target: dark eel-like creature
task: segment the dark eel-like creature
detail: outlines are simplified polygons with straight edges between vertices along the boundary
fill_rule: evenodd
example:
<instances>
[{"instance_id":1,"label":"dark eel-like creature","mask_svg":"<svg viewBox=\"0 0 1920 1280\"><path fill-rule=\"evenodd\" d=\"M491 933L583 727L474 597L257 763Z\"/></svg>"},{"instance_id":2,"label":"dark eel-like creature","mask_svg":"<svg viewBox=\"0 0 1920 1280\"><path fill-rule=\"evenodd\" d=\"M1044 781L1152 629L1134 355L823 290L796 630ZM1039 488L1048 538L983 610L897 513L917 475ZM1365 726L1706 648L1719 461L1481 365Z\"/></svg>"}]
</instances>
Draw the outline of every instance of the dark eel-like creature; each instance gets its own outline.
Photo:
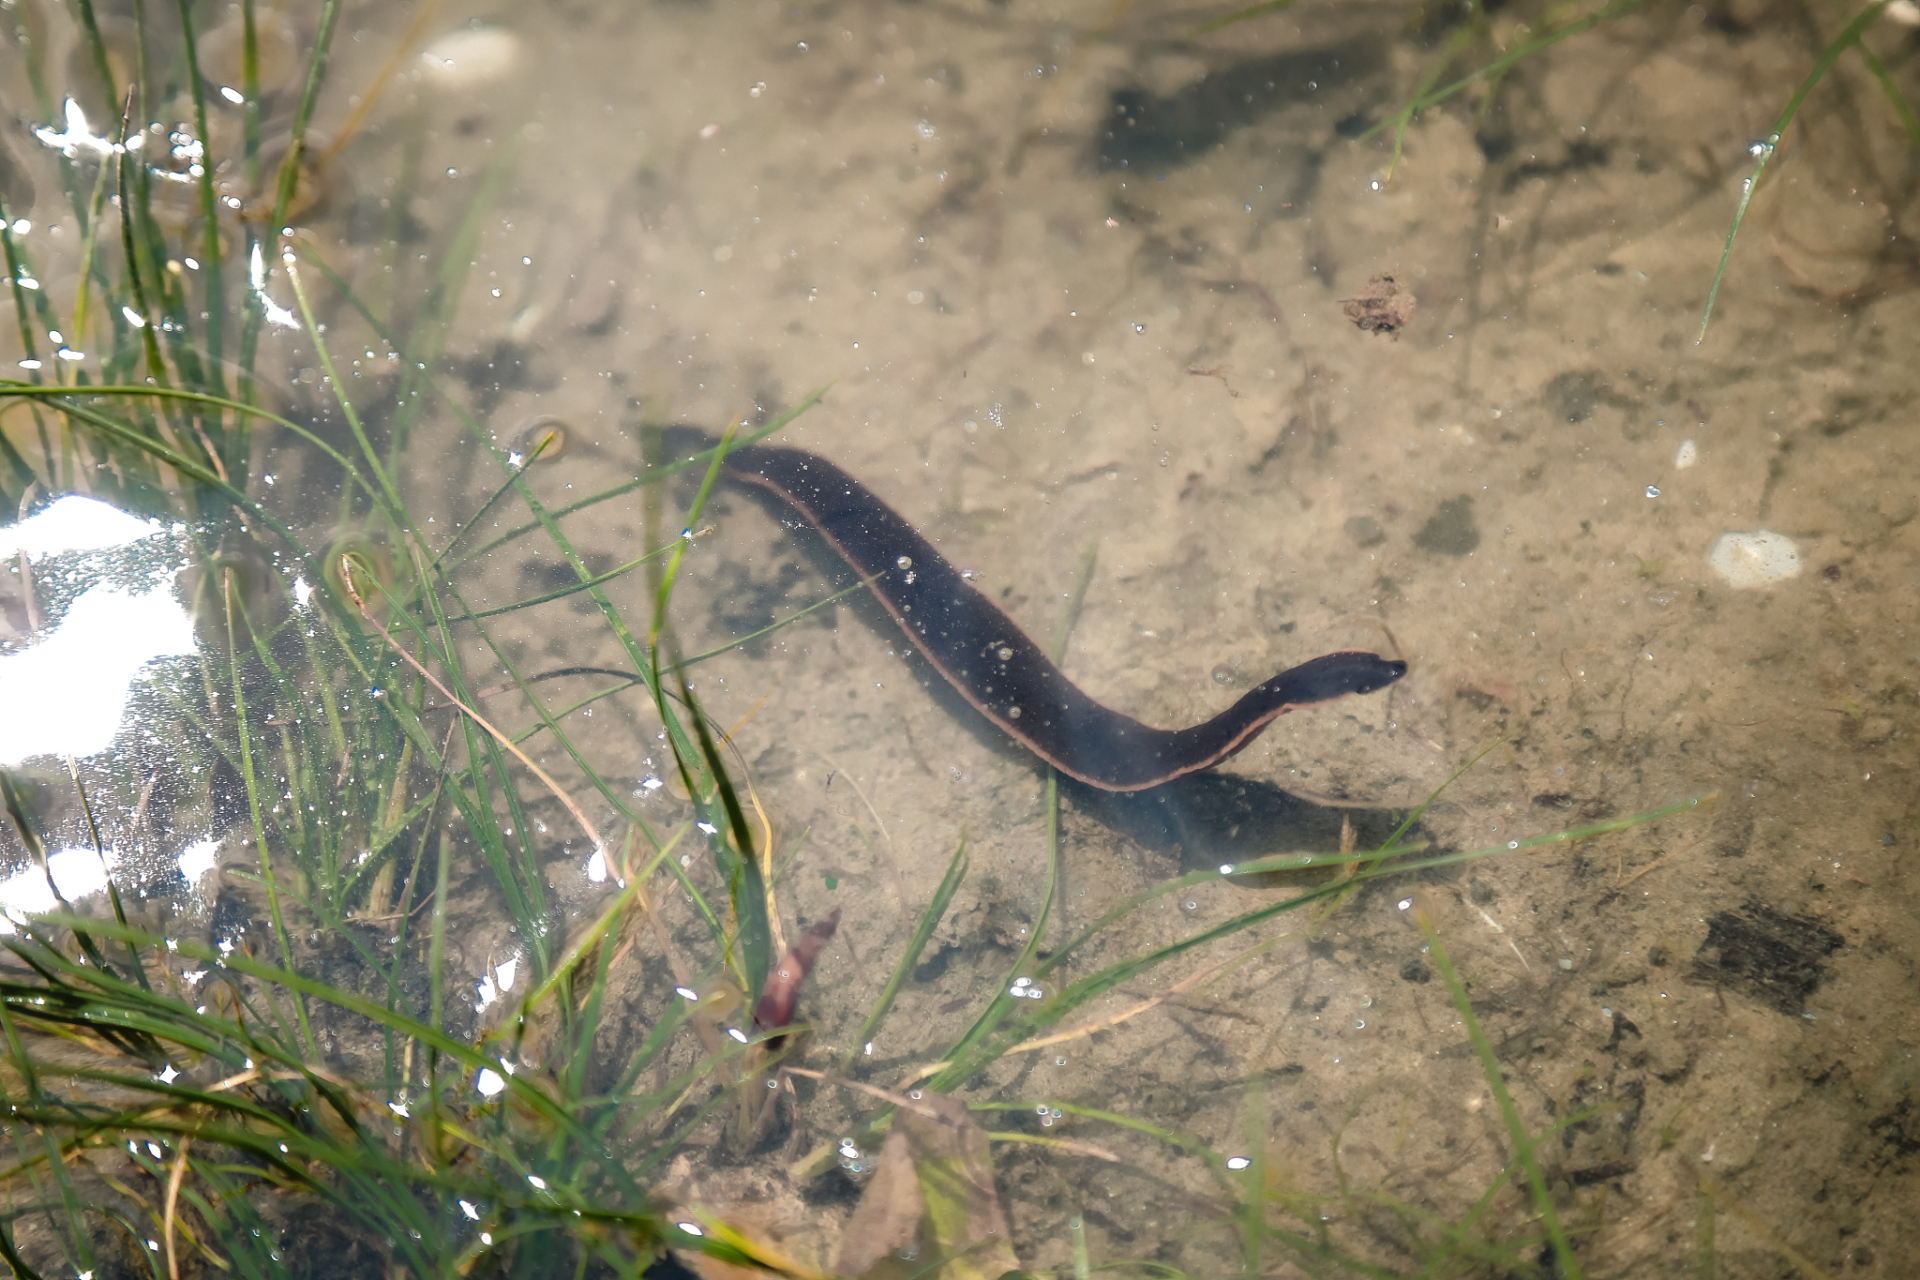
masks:
<instances>
[{"instance_id":1,"label":"dark eel-like creature","mask_svg":"<svg viewBox=\"0 0 1920 1280\"><path fill-rule=\"evenodd\" d=\"M1151 727L1102 705L1077 688L1004 611L977 589L912 526L848 473L817 455L789 447L753 444L730 449L720 468L725 479L769 492L802 518L863 579L912 644L964 699L1006 734L1061 772L1098 789L1117 792L1141 791L1216 766L1245 747L1274 719L1293 709L1375 691L1404 676L1407 663L1360 650L1336 650L1268 678L1208 721L1176 731ZM712 450L720 442L697 428L671 427L662 436L670 460Z\"/></svg>"}]
</instances>

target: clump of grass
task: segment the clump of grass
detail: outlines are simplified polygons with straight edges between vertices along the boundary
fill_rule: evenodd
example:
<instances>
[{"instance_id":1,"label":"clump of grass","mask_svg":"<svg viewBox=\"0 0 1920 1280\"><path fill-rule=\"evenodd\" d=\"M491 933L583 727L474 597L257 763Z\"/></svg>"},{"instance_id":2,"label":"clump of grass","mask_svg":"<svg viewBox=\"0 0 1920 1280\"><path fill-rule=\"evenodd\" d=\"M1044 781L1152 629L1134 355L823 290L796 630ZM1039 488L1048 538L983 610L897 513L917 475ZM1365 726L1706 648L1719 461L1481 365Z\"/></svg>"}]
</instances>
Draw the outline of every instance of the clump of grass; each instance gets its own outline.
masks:
<instances>
[{"instance_id":1,"label":"clump of grass","mask_svg":"<svg viewBox=\"0 0 1920 1280\"><path fill-rule=\"evenodd\" d=\"M200 803L237 821L254 865L232 872L265 914L261 932L207 942L129 919L115 890L111 920L63 912L18 924L0 980L12 1160L0 1174L13 1206L0 1220L0 1248L19 1271L92 1271L107 1250L165 1274L327 1275L339 1258L284 1248L300 1200L330 1205L329 1230L373 1261L423 1275L540 1273L561 1258L632 1274L669 1240L746 1264L778 1261L738 1233L682 1231L647 1188L648 1178L704 1116L745 1083L740 1044L714 1036L694 1063L638 1094L686 1023L685 1000L663 992L638 1043L602 1015L616 963L649 928L682 988L725 974L752 992L769 967L768 900L741 803L662 629L683 540L620 570L667 562L645 635L632 633L525 477L532 460L494 451L501 501L522 502L535 519L506 538L549 537L625 647L633 672L566 710L636 687L653 697L698 822L722 885L717 901L669 853L693 829L655 830L583 753L543 697L527 697L539 721L512 733L486 719L470 656L477 649L525 696L539 677L514 662L458 578L468 526L438 546L409 510L401 469L417 405L443 391L430 375L463 284L457 265L432 282L425 311L379 321L302 239L279 234L307 171L304 145L340 6L325 3L263 222L234 218L214 196L219 166L262 171L252 3L240 11L248 31L244 153L198 155L196 215L182 228L161 213L144 110L113 131L41 93L42 118L65 120L71 163L60 167L83 246L72 305L55 300L6 208L0 224L27 376L0 382L0 496L16 511L73 491L185 526L200 659L163 688L159 739L218 784ZM528 993L490 1028L450 995L448 898L468 841L525 952ZM318 271L418 382L396 418L371 425L342 389L303 269ZM591 929L557 937L528 808L544 790L575 816L600 863L621 885ZM257 430L287 431L341 478L337 536L310 543L250 475ZM337 448L298 413L261 404L260 335L269 318L300 325L327 374L347 437ZM98 102L191 102L195 142L210 143L187 6L177 47L145 48L137 83L116 85L104 41L81 6ZM139 809L125 770L83 783L77 762L72 777L103 861ZM625 828L612 841L519 744L547 733ZM688 892L710 945L689 961L653 911L663 875ZM53 884L34 796L4 776L13 828ZM496 180L455 230L447 262L458 265Z\"/></svg>"}]
</instances>

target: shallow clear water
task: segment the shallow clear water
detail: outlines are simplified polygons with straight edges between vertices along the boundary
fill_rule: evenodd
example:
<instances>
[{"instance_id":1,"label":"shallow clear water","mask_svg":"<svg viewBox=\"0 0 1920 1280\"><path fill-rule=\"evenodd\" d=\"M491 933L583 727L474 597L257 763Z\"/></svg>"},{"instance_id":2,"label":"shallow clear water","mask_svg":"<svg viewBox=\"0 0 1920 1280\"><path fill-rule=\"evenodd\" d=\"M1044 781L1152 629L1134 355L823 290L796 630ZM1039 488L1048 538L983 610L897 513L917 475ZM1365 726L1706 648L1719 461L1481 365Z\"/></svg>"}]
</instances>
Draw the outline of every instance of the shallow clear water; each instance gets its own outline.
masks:
<instances>
[{"instance_id":1,"label":"shallow clear water","mask_svg":"<svg viewBox=\"0 0 1920 1280\"><path fill-rule=\"evenodd\" d=\"M1751 155L1819 50L1814 35L1754 10L1662 7L1604 25L1517 66L1483 115L1475 93L1417 119L1391 172L1387 136L1352 137L1399 105L1434 61L1399 6L1306 6L1190 40L1192 18L1101 7L788 5L448 8L329 168L296 247L350 392L377 433L410 418L401 487L416 515L452 532L500 483L453 404L504 446L543 414L565 423L565 447L528 474L554 508L638 474L643 423L761 421L827 388L781 439L832 458L918 526L1043 643L1062 621L1087 551L1098 557L1063 667L1094 696L1154 725L1194 723L1278 669L1343 646L1406 657L1411 673L1390 691L1286 716L1210 783L1152 811L1066 792L1063 937L1124 895L1187 870L1339 842L1337 802L1373 837L1491 744L1427 813L1420 832L1444 848L1476 849L1712 794L1712 804L1590 843L1494 856L1422 880L1528 1123L1603 1108L1541 1146L1594 1275L1691 1275L1701 1175L1829 1274L1908 1275L1914 1174L1916 732L1920 730L1920 453L1902 319L1920 306L1907 238L1913 156L1871 78L1849 57L1784 139L1740 237L1704 343L1699 318ZM696 669L695 689L734 744L789 862L777 887L788 934L838 906L843 922L803 997L819 1032L807 1065L837 1064L964 834L970 873L860 1075L888 1087L945 1050L999 988L1046 891L1043 775L934 688L881 613L851 599ZM1117 1012L1258 940L1292 934L1244 965L1110 1031L997 1064L962 1097L1096 1106L1192 1134L1226 1156L1264 1149L1269 1186L1301 1198L1334 1193L1333 1139L1349 1179L1457 1219L1497 1173L1506 1147L1477 1061L1398 904L1413 882L1371 886L1324 920L1288 917L1127 983L1088 1016ZM1092 1260L1155 1256L1199 1276L1233 1272L1241 1254L1200 1164L1137 1134L1070 1116L1043 1127L1122 1157L1003 1143L994 1158L1019 1257L1031 1269L1069 1263L1069 1217L1082 1214ZM754 500L723 490L689 553L673 621L687 653L725 644L837 589L832 569ZM793 1180L786 1167L877 1103L820 1088L776 1150L675 1161L668 1193L750 1221L824 1265L856 1197L841 1172ZM650 705L635 691L574 719L574 742L663 827L682 819ZM579 596L503 619L498 635L523 672L627 665L599 611ZM305 263L322 258L380 315L418 316L452 250L469 262L450 328L412 332L447 400L434 400ZM1219 884L1139 912L1078 962L1089 967L1153 949L1288 891ZM260 440L253 489L303 533L335 524L335 475L292 442ZM679 529L681 490L651 520L637 491L568 516L565 532L596 571ZM558 804L529 788L558 926L584 918L610 893ZM403 36L406 14L347 17L316 126L333 131ZM551 544L521 539L464 566L475 609L571 583ZM344 440L303 336L269 326L261 360L286 407ZM520 952L476 873L457 963L475 1006ZM147 855L153 894L204 922L215 890L159 874L224 831L214 801ZM59 263L59 152L16 133L5 144L33 192L28 239ZM1738 586L1708 561L1722 535L1766 531L1792 542L1797 573ZM1723 1216L1722 1275L1784 1274L1776 1245ZM1397 332L1368 332L1348 311L1384 275L1418 301ZM652 598L638 573L606 588L638 630ZM642 1033L669 993L634 976L627 1015ZM4 663L20 662L28 626L14 571ZM1892 29L1875 39L1899 84L1912 80ZM479 530L525 519L510 499Z\"/></svg>"}]
</instances>

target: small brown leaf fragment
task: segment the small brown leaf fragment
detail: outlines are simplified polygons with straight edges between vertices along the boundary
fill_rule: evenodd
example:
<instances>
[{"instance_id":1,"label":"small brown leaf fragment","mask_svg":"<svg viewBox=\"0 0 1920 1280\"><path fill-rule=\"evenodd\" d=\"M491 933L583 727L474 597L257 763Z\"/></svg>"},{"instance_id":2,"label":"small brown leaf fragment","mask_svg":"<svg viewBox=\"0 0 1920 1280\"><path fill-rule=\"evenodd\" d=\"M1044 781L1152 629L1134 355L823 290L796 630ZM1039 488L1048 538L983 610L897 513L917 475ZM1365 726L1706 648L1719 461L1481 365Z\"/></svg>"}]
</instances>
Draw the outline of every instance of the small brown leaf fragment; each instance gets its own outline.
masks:
<instances>
[{"instance_id":1,"label":"small brown leaf fragment","mask_svg":"<svg viewBox=\"0 0 1920 1280\"><path fill-rule=\"evenodd\" d=\"M1343 301L1344 314L1363 332L1397 334L1409 322L1417 304L1415 296L1391 274L1379 273L1370 277L1355 297Z\"/></svg>"},{"instance_id":2,"label":"small brown leaf fragment","mask_svg":"<svg viewBox=\"0 0 1920 1280\"><path fill-rule=\"evenodd\" d=\"M856 1209L845 1226L835 1270L845 1276L862 1276L878 1263L901 1250L919 1244L921 1223L925 1210L905 1129L897 1123L885 1141L874 1175L864 1189Z\"/></svg>"}]
</instances>

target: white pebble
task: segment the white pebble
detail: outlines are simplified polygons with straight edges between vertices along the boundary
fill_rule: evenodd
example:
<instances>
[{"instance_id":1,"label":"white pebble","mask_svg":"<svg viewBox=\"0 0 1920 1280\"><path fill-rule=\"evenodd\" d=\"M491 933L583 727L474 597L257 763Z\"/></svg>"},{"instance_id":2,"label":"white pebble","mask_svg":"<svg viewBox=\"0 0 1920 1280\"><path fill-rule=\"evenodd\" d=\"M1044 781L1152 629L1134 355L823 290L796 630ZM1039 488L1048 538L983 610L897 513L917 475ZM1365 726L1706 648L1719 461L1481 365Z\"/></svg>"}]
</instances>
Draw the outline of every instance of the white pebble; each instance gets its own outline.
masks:
<instances>
[{"instance_id":1,"label":"white pebble","mask_svg":"<svg viewBox=\"0 0 1920 1280\"><path fill-rule=\"evenodd\" d=\"M1731 586L1738 588L1755 588L1769 585L1776 581L1797 576L1801 569L1801 561L1795 543L1784 535L1765 530L1749 533L1727 532L1717 539L1707 557L1709 567Z\"/></svg>"},{"instance_id":2,"label":"white pebble","mask_svg":"<svg viewBox=\"0 0 1920 1280\"><path fill-rule=\"evenodd\" d=\"M1676 452L1673 465L1676 470L1686 469L1694 465L1698 459L1698 451L1695 441L1690 437L1681 442Z\"/></svg>"},{"instance_id":3,"label":"white pebble","mask_svg":"<svg viewBox=\"0 0 1920 1280\"><path fill-rule=\"evenodd\" d=\"M461 27L444 34L429 45L420 56L423 68L437 83L453 88L467 89L501 79L511 72L519 59L521 39L507 29L493 26Z\"/></svg>"}]
</instances>

